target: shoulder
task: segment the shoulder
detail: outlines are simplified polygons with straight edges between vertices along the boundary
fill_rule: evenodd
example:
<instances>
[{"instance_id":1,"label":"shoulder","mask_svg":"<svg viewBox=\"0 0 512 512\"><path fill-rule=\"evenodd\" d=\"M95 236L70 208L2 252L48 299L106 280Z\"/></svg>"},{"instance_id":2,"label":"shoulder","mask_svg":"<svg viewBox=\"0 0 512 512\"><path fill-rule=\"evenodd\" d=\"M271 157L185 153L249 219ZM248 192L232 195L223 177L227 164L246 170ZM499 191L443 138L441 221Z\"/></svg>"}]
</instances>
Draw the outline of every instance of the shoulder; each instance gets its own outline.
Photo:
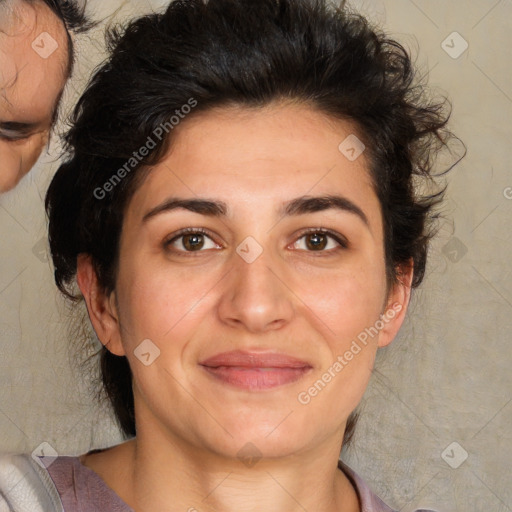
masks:
<instances>
[{"instance_id":1,"label":"shoulder","mask_svg":"<svg viewBox=\"0 0 512 512\"><path fill-rule=\"evenodd\" d=\"M345 473L355 487L361 503L361 512L396 512L382 501L378 496L373 493L367 483L352 469L340 460L339 465L340 469ZM413 512L439 512L429 509L417 509Z\"/></svg>"},{"instance_id":2,"label":"shoulder","mask_svg":"<svg viewBox=\"0 0 512 512\"><path fill-rule=\"evenodd\" d=\"M0 454L0 512L62 512L63 508L58 493L48 472L44 466L37 463L30 454Z\"/></svg>"}]
</instances>

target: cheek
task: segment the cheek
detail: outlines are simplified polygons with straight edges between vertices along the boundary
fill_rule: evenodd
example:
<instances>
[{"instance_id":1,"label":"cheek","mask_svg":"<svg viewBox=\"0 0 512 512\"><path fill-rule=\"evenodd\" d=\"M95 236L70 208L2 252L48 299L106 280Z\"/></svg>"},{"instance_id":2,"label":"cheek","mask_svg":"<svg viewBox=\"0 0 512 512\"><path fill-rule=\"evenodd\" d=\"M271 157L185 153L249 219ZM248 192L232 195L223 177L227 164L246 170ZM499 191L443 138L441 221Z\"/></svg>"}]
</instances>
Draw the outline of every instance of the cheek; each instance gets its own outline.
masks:
<instances>
[{"instance_id":1,"label":"cheek","mask_svg":"<svg viewBox=\"0 0 512 512\"><path fill-rule=\"evenodd\" d=\"M24 176L31 170L41 153L47 140L47 131L46 133L34 135L28 141L10 142L0 141L0 159L1 163L0 178L0 191L5 191L14 188L21 179Z\"/></svg>"},{"instance_id":2,"label":"cheek","mask_svg":"<svg viewBox=\"0 0 512 512\"><path fill-rule=\"evenodd\" d=\"M22 171L23 175L29 172L41 154L48 140L49 134L48 130L35 135L31 137L27 144L22 150Z\"/></svg>"},{"instance_id":3,"label":"cheek","mask_svg":"<svg viewBox=\"0 0 512 512\"><path fill-rule=\"evenodd\" d=\"M167 416L169 403L179 410L190 407L190 396L180 392L181 387L175 383L187 383L187 389L194 389L187 373L190 356L189 343L205 316L212 306L208 299L201 300L207 289L211 289L214 283L208 286L212 271L209 277L198 275L190 280L190 270L182 275L178 272L165 272L162 268L157 269L146 264L130 271L127 265L120 274L116 286L120 299L118 311L122 326L121 331L122 342L134 379L134 385L143 402L165 421L170 421ZM136 355L137 349L144 340L150 340L157 348L158 358L146 367ZM154 346L145 342L152 358Z\"/></svg>"},{"instance_id":4,"label":"cheek","mask_svg":"<svg viewBox=\"0 0 512 512\"><path fill-rule=\"evenodd\" d=\"M329 290L323 292L317 291L317 301L314 313L323 321L317 323L317 329L322 335L320 352L323 356L321 369L302 389L296 398L299 404L324 412L328 411L335 419L334 423L345 421L349 414L356 408L366 389L372 373L377 348L378 332L375 327L380 318L382 304L385 293L385 281L380 272L371 272L365 273L341 273L325 283Z\"/></svg>"},{"instance_id":5,"label":"cheek","mask_svg":"<svg viewBox=\"0 0 512 512\"><path fill-rule=\"evenodd\" d=\"M326 334L335 348L341 349L347 342L355 337L366 328L374 324L381 314L386 292L386 283L383 257L380 253L368 258L357 257L357 261L348 262L338 270L327 273L313 286L303 289L302 293L319 317L329 329Z\"/></svg>"},{"instance_id":6,"label":"cheek","mask_svg":"<svg viewBox=\"0 0 512 512\"><path fill-rule=\"evenodd\" d=\"M211 267L203 271L198 269L190 270L171 269L167 264L153 264L143 263L152 259L142 257L139 262L135 261L124 266L119 276L117 286L120 298L119 311L123 327L123 344L133 348L144 339L150 338L161 348L167 351L180 350L179 340L186 339L205 314L205 308L211 306L205 294L212 289L218 279L217 274Z\"/></svg>"},{"instance_id":7,"label":"cheek","mask_svg":"<svg viewBox=\"0 0 512 512\"><path fill-rule=\"evenodd\" d=\"M22 175L26 174L31 168L37 160L41 153L48 139L49 134L48 130L40 133L35 134L28 139L19 141L8 142L4 141L0 141L0 155L2 158L2 168L4 168L4 164L8 163L10 168L21 171Z\"/></svg>"},{"instance_id":8,"label":"cheek","mask_svg":"<svg viewBox=\"0 0 512 512\"><path fill-rule=\"evenodd\" d=\"M23 175L22 172L22 159L21 154L17 151L13 151L3 140L0 144L0 159L1 163L0 176L0 192L5 192L15 187Z\"/></svg>"}]
</instances>

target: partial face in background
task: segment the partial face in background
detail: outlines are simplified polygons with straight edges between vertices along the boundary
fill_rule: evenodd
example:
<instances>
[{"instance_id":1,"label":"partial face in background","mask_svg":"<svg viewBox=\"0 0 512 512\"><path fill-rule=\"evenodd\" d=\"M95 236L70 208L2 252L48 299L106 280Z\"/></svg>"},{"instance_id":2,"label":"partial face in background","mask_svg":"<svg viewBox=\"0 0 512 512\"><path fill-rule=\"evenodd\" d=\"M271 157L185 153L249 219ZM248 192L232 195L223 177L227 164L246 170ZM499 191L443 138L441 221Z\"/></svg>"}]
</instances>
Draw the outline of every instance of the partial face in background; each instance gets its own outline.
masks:
<instances>
[{"instance_id":1,"label":"partial face in background","mask_svg":"<svg viewBox=\"0 0 512 512\"><path fill-rule=\"evenodd\" d=\"M54 14L44 2L36 1L32 5L22 0L0 0L0 192L4 192L15 187L22 177L28 173L37 160L47 142L59 99L65 84L68 73L68 48L67 33L62 21Z\"/></svg>"}]
</instances>

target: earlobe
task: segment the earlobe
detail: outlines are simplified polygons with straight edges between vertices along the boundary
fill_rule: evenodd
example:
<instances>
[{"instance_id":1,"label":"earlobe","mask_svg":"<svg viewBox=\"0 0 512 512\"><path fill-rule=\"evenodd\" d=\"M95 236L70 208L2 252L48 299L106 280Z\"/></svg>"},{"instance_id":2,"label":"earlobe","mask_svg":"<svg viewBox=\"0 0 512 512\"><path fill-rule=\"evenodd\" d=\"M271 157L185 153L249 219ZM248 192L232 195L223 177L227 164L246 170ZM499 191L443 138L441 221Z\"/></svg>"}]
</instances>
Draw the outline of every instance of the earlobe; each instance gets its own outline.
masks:
<instances>
[{"instance_id":1,"label":"earlobe","mask_svg":"<svg viewBox=\"0 0 512 512\"><path fill-rule=\"evenodd\" d=\"M396 336L404 321L410 300L411 290L411 286L414 268L412 263L408 266L400 267L397 282L392 285L385 310L381 316L384 325L382 329L379 333L378 347L384 347L390 344Z\"/></svg>"},{"instance_id":2,"label":"earlobe","mask_svg":"<svg viewBox=\"0 0 512 512\"><path fill-rule=\"evenodd\" d=\"M112 353L119 356L125 355L124 349L121 340L118 317L113 292L107 296L100 285L90 256L86 254L80 254L77 259L77 282L86 303L89 317L98 338L103 345Z\"/></svg>"}]
</instances>

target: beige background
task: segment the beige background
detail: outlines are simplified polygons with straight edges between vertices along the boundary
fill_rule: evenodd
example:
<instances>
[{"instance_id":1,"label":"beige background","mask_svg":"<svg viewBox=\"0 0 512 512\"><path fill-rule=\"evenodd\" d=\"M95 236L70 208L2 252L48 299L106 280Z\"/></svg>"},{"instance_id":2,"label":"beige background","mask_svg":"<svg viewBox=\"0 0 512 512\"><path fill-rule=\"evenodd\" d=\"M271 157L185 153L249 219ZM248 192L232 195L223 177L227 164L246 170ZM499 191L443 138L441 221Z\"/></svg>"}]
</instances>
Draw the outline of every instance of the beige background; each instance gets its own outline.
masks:
<instances>
[{"instance_id":1,"label":"beige background","mask_svg":"<svg viewBox=\"0 0 512 512\"><path fill-rule=\"evenodd\" d=\"M512 273L510 264L512 203L512 122L512 2L505 0L386 0L353 0L353 5L367 14L414 52L421 70L430 72L430 83L449 95L454 107L451 127L467 146L468 156L452 171L441 231L433 246L426 280L414 297L409 319L394 343L380 353L376 371L361 407L362 415L353 447L343 456L391 506L406 512L422 506L444 511L512 512L512 371ZM0 451L31 451L45 441L60 453L72 455L121 441L108 412L97 405L87 386L89 374L82 375L75 363L80 356L69 352L66 310L56 291L46 253L46 225L43 206L44 193L57 165L58 146L56 136L48 153L43 156L34 170L15 190L0 197ZM94 66L101 61L103 51L102 26L78 40L79 60L77 71L66 92L65 107L70 109ZM111 22L159 8L166 2L95 0L89 3L92 16ZM469 47L455 59L441 47L444 40L452 53L462 50L463 38Z\"/></svg>"}]
</instances>

